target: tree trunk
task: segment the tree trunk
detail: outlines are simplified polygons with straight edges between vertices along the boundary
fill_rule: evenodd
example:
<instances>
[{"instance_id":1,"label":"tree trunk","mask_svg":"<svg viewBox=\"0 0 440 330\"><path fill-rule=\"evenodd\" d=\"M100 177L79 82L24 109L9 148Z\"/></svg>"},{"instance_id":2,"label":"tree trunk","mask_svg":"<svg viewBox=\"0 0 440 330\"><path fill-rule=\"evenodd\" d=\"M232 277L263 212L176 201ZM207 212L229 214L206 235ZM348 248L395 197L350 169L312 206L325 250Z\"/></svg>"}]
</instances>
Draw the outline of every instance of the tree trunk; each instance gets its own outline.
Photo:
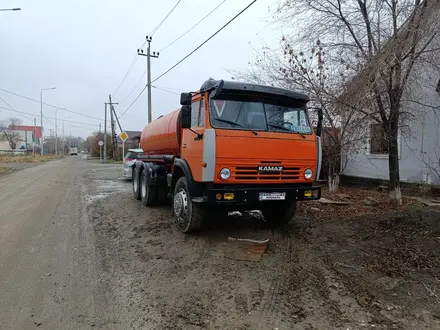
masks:
<instances>
[{"instance_id":1,"label":"tree trunk","mask_svg":"<svg viewBox=\"0 0 440 330\"><path fill-rule=\"evenodd\" d=\"M329 191L330 193L334 193L338 191L339 184L340 180L340 175L336 173L329 175L328 179Z\"/></svg>"},{"instance_id":2,"label":"tree trunk","mask_svg":"<svg viewBox=\"0 0 440 330\"><path fill-rule=\"evenodd\" d=\"M317 136L321 136L322 128L323 116L323 112L322 107L318 107L320 108L317 108L318 120L316 130L316 134Z\"/></svg>"},{"instance_id":3,"label":"tree trunk","mask_svg":"<svg viewBox=\"0 0 440 330\"><path fill-rule=\"evenodd\" d=\"M328 181L329 193L334 193L338 191L339 183L340 179L339 170L336 170L337 162L335 163L333 159L329 156L329 162Z\"/></svg>"},{"instance_id":4,"label":"tree trunk","mask_svg":"<svg viewBox=\"0 0 440 330\"><path fill-rule=\"evenodd\" d=\"M398 126L396 122L390 121L390 128L388 136L389 150L389 191L390 199L398 206L402 206L402 199L400 185L400 171L399 166L398 143Z\"/></svg>"}]
</instances>

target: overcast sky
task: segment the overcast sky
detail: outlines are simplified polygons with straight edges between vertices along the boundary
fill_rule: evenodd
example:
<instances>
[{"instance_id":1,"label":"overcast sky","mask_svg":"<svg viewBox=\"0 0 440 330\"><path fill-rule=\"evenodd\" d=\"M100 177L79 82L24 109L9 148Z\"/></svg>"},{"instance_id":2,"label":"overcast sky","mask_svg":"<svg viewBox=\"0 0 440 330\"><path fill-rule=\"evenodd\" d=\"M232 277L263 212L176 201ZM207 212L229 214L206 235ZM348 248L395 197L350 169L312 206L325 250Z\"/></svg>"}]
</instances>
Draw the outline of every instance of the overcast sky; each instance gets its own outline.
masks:
<instances>
[{"instance_id":1,"label":"overcast sky","mask_svg":"<svg viewBox=\"0 0 440 330\"><path fill-rule=\"evenodd\" d=\"M45 102L83 114L100 118L104 118L104 103L117 88L136 54L136 49L144 43L146 35L150 33L177 2L177 0L148 1L144 0L78 0L74 1L48 0L2 0L0 8L21 7L22 11L0 12L0 88L39 100L41 88L57 87L43 93ZM278 0L258 0L254 5L189 58L153 85L176 92L197 90L210 75L216 79L230 79L229 69L244 69L254 57L252 47L260 47L263 41L269 44L277 44L280 34L271 26L267 27L268 7L272 7ZM251 2L251 0L227 0L217 10L197 27L177 42L162 52L158 59L152 59L152 78L157 77L191 51ZM182 0L166 21L153 36L152 50L159 51L196 23L224 0ZM130 74L113 97L114 102L122 102L115 108L120 115L129 106L145 85L145 78L136 86L146 67L146 57L139 57ZM40 104L17 97L0 90L0 97L17 110L34 114L27 119L15 112L4 110L9 107L0 99L0 120L11 116L21 118L24 124L31 124L35 116L39 125ZM97 130L100 120L58 110L58 118L90 124L95 126L65 122L66 136L72 129L72 135L86 136ZM146 92L120 120L124 130L142 130L147 120ZM157 89L152 89L153 118L171 111L179 106L179 96ZM45 135L49 135L49 129L54 129L55 108L44 106L44 115L49 118L44 120ZM57 130L61 134L60 122Z\"/></svg>"}]
</instances>

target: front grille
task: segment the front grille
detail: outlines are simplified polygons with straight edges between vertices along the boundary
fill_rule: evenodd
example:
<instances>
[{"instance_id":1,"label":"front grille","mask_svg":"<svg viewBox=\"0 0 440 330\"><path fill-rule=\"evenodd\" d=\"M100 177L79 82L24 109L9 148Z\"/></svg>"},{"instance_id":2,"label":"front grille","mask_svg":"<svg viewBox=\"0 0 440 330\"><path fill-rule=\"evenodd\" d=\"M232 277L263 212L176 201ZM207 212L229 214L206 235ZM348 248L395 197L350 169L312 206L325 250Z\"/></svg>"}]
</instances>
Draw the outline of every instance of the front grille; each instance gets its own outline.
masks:
<instances>
[{"instance_id":1,"label":"front grille","mask_svg":"<svg viewBox=\"0 0 440 330\"><path fill-rule=\"evenodd\" d=\"M298 180L300 177L300 167L288 166L284 166L283 171L270 173L271 172L259 172L257 167L262 165L267 166L279 166L283 164L278 161L263 161L259 164L242 166L237 166L233 173L235 180L239 181L248 180L262 180L260 181L269 180L276 180L280 181L289 180Z\"/></svg>"}]
</instances>

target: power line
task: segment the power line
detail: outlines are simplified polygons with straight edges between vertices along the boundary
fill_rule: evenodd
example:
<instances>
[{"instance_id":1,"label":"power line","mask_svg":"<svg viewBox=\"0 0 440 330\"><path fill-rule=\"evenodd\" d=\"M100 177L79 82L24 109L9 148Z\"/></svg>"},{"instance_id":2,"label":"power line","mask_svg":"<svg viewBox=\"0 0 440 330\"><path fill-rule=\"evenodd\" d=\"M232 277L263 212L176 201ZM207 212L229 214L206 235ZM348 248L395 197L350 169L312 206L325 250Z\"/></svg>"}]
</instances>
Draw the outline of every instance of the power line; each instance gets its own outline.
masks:
<instances>
[{"instance_id":1,"label":"power line","mask_svg":"<svg viewBox=\"0 0 440 330\"><path fill-rule=\"evenodd\" d=\"M179 95L180 95L180 93L174 92L164 88L159 87L152 85L153 88L167 92L172 94Z\"/></svg>"},{"instance_id":2,"label":"power line","mask_svg":"<svg viewBox=\"0 0 440 330\"><path fill-rule=\"evenodd\" d=\"M157 77L152 81L152 83L156 81L164 76L172 70L189 57L204 45L215 36L220 32L232 22L249 8L258 0L254 0L225 24L218 30L208 38L192 51L175 64L163 73ZM127 109L122 113L120 117L124 115L134 104L139 98L145 90L146 89L148 85L145 85L144 87Z\"/></svg>"},{"instance_id":3,"label":"power line","mask_svg":"<svg viewBox=\"0 0 440 330\"><path fill-rule=\"evenodd\" d=\"M165 86L165 87L163 86L159 86L162 88L165 88L169 90L172 90L180 92L185 92L188 90L181 89L170 87Z\"/></svg>"},{"instance_id":4,"label":"power line","mask_svg":"<svg viewBox=\"0 0 440 330\"><path fill-rule=\"evenodd\" d=\"M43 105L49 106L53 108L57 108L57 109L75 114L93 119L96 119L101 121L104 119L88 115L83 114L72 110L64 109L61 107L43 102ZM1 91L29 100L38 103L40 103L40 100L33 99L29 97L13 92L0 88Z\"/></svg>"},{"instance_id":5,"label":"power line","mask_svg":"<svg viewBox=\"0 0 440 330\"><path fill-rule=\"evenodd\" d=\"M49 117L49 118L43 115L43 119L44 117L52 126L56 126L48 119L52 117Z\"/></svg>"},{"instance_id":6,"label":"power line","mask_svg":"<svg viewBox=\"0 0 440 330\"><path fill-rule=\"evenodd\" d=\"M115 95L126 79L130 73L134 66L139 56L135 55L126 73L121 82L113 94L114 95ZM145 45L147 42L147 40L145 40L142 45L138 47L138 49L142 49ZM144 74L145 76L145 73Z\"/></svg>"},{"instance_id":7,"label":"power line","mask_svg":"<svg viewBox=\"0 0 440 330\"><path fill-rule=\"evenodd\" d=\"M145 70L142 75L137 82L133 88L127 96L121 101L118 103L124 103L131 95L135 90L139 83L142 81L146 74L146 70Z\"/></svg>"},{"instance_id":8,"label":"power line","mask_svg":"<svg viewBox=\"0 0 440 330\"><path fill-rule=\"evenodd\" d=\"M156 81L168 73L189 57L215 36L233 21L249 8L258 0L253 0L252 2L236 15L212 35L187 55L174 65L156 78L152 81L152 83Z\"/></svg>"},{"instance_id":9,"label":"power line","mask_svg":"<svg viewBox=\"0 0 440 330\"><path fill-rule=\"evenodd\" d=\"M145 90L146 89L148 85L146 84L140 92L135 99L130 105L120 116L121 117L130 109L139 98Z\"/></svg>"},{"instance_id":10,"label":"power line","mask_svg":"<svg viewBox=\"0 0 440 330\"><path fill-rule=\"evenodd\" d=\"M13 111L20 114L25 118L28 120L33 120L27 117L21 112L15 109L7 102L2 98L0 96L0 100L4 102L10 109L5 108L3 109Z\"/></svg>"},{"instance_id":11,"label":"power line","mask_svg":"<svg viewBox=\"0 0 440 330\"><path fill-rule=\"evenodd\" d=\"M156 31L157 33L157 31L162 25L174 10L178 5L181 1L182 0L178 0L178 1L175 5L156 27L156 28L148 35L153 36Z\"/></svg>"},{"instance_id":12,"label":"power line","mask_svg":"<svg viewBox=\"0 0 440 330\"><path fill-rule=\"evenodd\" d=\"M179 0L175 5L164 18L153 30L150 34L150 36L154 36L153 35L160 27L175 9L177 6L181 1L182 0ZM135 62L137 61L137 56L136 59L133 59L132 63L128 70L123 79L116 90L112 95L114 96L128 76L133 67ZM130 92L128 94L120 103L122 103L133 93L137 86L144 77L145 76L147 71L145 70L141 77ZM163 49L167 48L168 47L182 37L184 36L182 35L177 39ZM147 43L148 39L147 37L147 40L137 49L142 49L143 46ZM223 3L227 0L224 0L217 8ZM185 34L189 32L191 30L188 30ZM208 16L210 15L208 14L204 19Z\"/></svg>"},{"instance_id":13,"label":"power line","mask_svg":"<svg viewBox=\"0 0 440 330\"><path fill-rule=\"evenodd\" d=\"M130 73L134 66L137 61L138 57L139 56L135 56L132 61L127 71L122 80L116 89L113 93L114 96L119 90L122 85Z\"/></svg>"},{"instance_id":14,"label":"power line","mask_svg":"<svg viewBox=\"0 0 440 330\"><path fill-rule=\"evenodd\" d=\"M225 0L224 0L212 10L205 16L189 29L173 41L161 49L159 52L161 52L172 45L183 37L191 31L196 27L208 17L215 11L223 4L227 1Z\"/></svg>"},{"instance_id":15,"label":"power line","mask_svg":"<svg viewBox=\"0 0 440 330\"><path fill-rule=\"evenodd\" d=\"M65 119L57 119L60 120L71 123L78 124L86 126L90 126L99 127L99 125L87 123L74 121L69 120ZM37 114L33 114L31 113L14 110L3 107L0 106L0 109L3 109L9 111L13 111L33 116L38 116ZM44 116L42 117L48 120L50 119L55 120L55 118L53 117L48 117ZM52 125L54 125L53 123L49 121Z\"/></svg>"}]
</instances>

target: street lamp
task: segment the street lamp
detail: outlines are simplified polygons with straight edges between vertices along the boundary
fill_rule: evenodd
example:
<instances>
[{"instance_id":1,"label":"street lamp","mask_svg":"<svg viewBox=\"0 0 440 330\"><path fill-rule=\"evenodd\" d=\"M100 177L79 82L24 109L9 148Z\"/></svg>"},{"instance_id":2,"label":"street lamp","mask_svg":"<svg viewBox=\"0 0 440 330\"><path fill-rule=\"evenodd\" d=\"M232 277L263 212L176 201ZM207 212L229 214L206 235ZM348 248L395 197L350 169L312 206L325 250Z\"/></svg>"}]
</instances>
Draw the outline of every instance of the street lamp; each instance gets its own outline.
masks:
<instances>
[{"instance_id":1,"label":"street lamp","mask_svg":"<svg viewBox=\"0 0 440 330\"><path fill-rule=\"evenodd\" d=\"M66 108L56 108L55 111L55 142L56 140L55 145L55 153L57 157L58 155L58 143L57 126L57 111L60 110L66 110Z\"/></svg>"},{"instance_id":2,"label":"street lamp","mask_svg":"<svg viewBox=\"0 0 440 330\"><path fill-rule=\"evenodd\" d=\"M0 11L21 11L21 8L11 8L9 9L0 9Z\"/></svg>"},{"instance_id":3,"label":"street lamp","mask_svg":"<svg viewBox=\"0 0 440 330\"><path fill-rule=\"evenodd\" d=\"M63 143L63 149L62 153L64 156L65 148L65 138L64 127L64 123L66 119L70 119L71 118L70 116L68 117L62 118L62 127Z\"/></svg>"},{"instance_id":4,"label":"street lamp","mask_svg":"<svg viewBox=\"0 0 440 330\"><path fill-rule=\"evenodd\" d=\"M44 154L43 148L44 150L44 142L43 117L43 91L56 89L56 87L51 87L53 88L47 88L41 89L40 94L40 110L41 122L42 138L42 142L40 145L41 156L45 155Z\"/></svg>"}]
</instances>

